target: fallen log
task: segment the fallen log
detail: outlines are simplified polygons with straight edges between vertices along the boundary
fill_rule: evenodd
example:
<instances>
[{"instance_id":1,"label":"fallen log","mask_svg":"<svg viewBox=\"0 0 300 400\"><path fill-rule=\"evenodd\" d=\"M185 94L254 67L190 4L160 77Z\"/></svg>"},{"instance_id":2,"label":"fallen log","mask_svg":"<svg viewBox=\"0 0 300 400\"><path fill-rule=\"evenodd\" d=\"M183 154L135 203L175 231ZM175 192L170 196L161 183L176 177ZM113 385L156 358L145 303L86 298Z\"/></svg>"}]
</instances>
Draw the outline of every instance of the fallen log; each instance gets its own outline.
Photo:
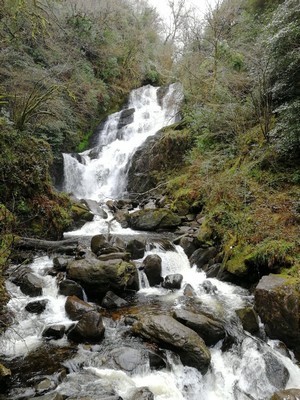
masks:
<instances>
[{"instance_id":1,"label":"fallen log","mask_svg":"<svg viewBox=\"0 0 300 400\"><path fill-rule=\"evenodd\" d=\"M14 247L21 250L39 250L43 251L56 253L73 254L75 253L79 243L78 239L68 239L56 241L52 241L37 239L33 238L21 237L16 242Z\"/></svg>"}]
</instances>

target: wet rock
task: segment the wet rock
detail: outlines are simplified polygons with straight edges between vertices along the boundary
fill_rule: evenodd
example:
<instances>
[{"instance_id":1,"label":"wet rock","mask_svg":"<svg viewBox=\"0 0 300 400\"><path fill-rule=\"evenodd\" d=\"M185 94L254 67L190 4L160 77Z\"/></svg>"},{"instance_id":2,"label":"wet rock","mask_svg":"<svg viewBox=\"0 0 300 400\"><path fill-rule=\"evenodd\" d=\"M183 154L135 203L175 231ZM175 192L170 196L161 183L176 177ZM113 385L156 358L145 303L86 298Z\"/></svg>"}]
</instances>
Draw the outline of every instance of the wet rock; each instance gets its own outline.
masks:
<instances>
[{"instance_id":1,"label":"wet rock","mask_svg":"<svg viewBox=\"0 0 300 400\"><path fill-rule=\"evenodd\" d=\"M197 333L204 340L207 345L213 345L225 337L225 330L222 322L213 318L212 316L209 317L203 314L197 314L183 309L175 310L173 316L177 320Z\"/></svg>"},{"instance_id":2,"label":"wet rock","mask_svg":"<svg viewBox=\"0 0 300 400\"><path fill-rule=\"evenodd\" d=\"M179 354L180 357L183 364L189 366L196 368L202 373L206 373L210 363L210 353L204 342L197 333L180 323L170 316L166 315L144 315L131 327L134 333L142 336L147 339L158 343L161 347L168 348Z\"/></svg>"},{"instance_id":3,"label":"wet rock","mask_svg":"<svg viewBox=\"0 0 300 400\"><path fill-rule=\"evenodd\" d=\"M289 372L288 370L280 360L274 355L270 352L263 354L263 358L265 363L266 373L266 375L270 383L276 388L280 390L285 388L290 376Z\"/></svg>"},{"instance_id":4,"label":"wet rock","mask_svg":"<svg viewBox=\"0 0 300 400\"><path fill-rule=\"evenodd\" d=\"M126 109L122 110L120 116L118 124L117 129L121 129L125 126L133 122L134 116L135 108L129 108L131 109Z\"/></svg>"},{"instance_id":5,"label":"wet rock","mask_svg":"<svg viewBox=\"0 0 300 400\"><path fill-rule=\"evenodd\" d=\"M72 280L66 279L59 283L59 294L66 296L76 296L80 299L83 299L84 297L83 290L81 286L76 282Z\"/></svg>"},{"instance_id":6,"label":"wet rock","mask_svg":"<svg viewBox=\"0 0 300 400\"><path fill-rule=\"evenodd\" d=\"M110 291L108 291L103 299L101 303L101 306L108 309L112 309L127 306L128 304L129 303L114 293Z\"/></svg>"},{"instance_id":7,"label":"wet rock","mask_svg":"<svg viewBox=\"0 0 300 400\"><path fill-rule=\"evenodd\" d=\"M110 290L118 294L123 292L126 290L138 290L139 286L138 281L138 273L135 265L131 262L127 262L121 259L103 261L92 257L86 258L82 260L75 260L68 264L67 271L67 277L81 284L88 296L100 301L102 300L106 293Z\"/></svg>"},{"instance_id":8,"label":"wet rock","mask_svg":"<svg viewBox=\"0 0 300 400\"><path fill-rule=\"evenodd\" d=\"M43 281L38 277L31 272L30 268L26 267L22 267L17 269L11 277L12 282L19 286L22 292L27 295L31 297L36 297L42 295L43 283Z\"/></svg>"},{"instance_id":9,"label":"wet rock","mask_svg":"<svg viewBox=\"0 0 300 400\"><path fill-rule=\"evenodd\" d=\"M193 287L189 284L187 284L184 289L184 293L183 291L184 296L189 297L195 297L196 295L196 293Z\"/></svg>"},{"instance_id":10,"label":"wet rock","mask_svg":"<svg viewBox=\"0 0 300 400\"><path fill-rule=\"evenodd\" d=\"M149 353L149 361L150 369L153 370L158 370L166 368L167 366L165 359L160 355L156 353L150 352Z\"/></svg>"},{"instance_id":11,"label":"wet rock","mask_svg":"<svg viewBox=\"0 0 300 400\"><path fill-rule=\"evenodd\" d=\"M64 325L53 325L45 328L42 333L42 336L48 339L52 339L56 340L60 339L64 336L65 330L66 329Z\"/></svg>"},{"instance_id":12,"label":"wet rock","mask_svg":"<svg viewBox=\"0 0 300 400\"><path fill-rule=\"evenodd\" d=\"M91 249L93 253L97 255L103 248L110 246L109 243L104 235L100 234L92 237L91 242Z\"/></svg>"},{"instance_id":13,"label":"wet rock","mask_svg":"<svg viewBox=\"0 0 300 400\"><path fill-rule=\"evenodd\" d=\"M95 311L89 311L82 316L76 325L73 329L69 331L68 335L68 339L78 343L87 342L85 341L96 343L100 342L103 338L105 330L101 314Z\"/></svg>"},{"instance_id":14,"label":"wet rock","mask_svg":"<svg viewBox=\"0 0 300 400\"><path fill-rule=\"evenodd\" d=\"M128 222L127 218L129 214L128 211L129 210L117 210L114 215L115 219L119 222L123 229L124 228L128 228Z\"/></svg>"},{"instance_id":15,"label":"wet rock","mask_svg":"<svg viewBox=\"0 0 300 400\"><path fill-rule=\"evenodd\" d=\"M190 258L190 261L191 265L197 264L196 265L199 270L200 269L205 269L205 266L216 256L218 252L216 248L214 247L210 247L205 249L201 248L200 248L195 251Z\"/></svg>"},{"instance_id":16,"label":"wet rock","mask_svg":"<svg viewBox=\"0 0 300 400\"><path fill-rule=\"evenodd\" d=\"M179 244L184 250L185 254L188 256L186 257L191 257L194 252L196 251L199 246L197 239L193 237L187 236L185 236L180 239Z\"/></svg>"},{"instance_id":17,"label":"wet rock","mask_svg":"<svg viewBox=\"0 0 300 400\"><path fill-rule=\"evenodd\" d=\"M236 310L236 313L240 319L242 323L243 329L247 331L252 334L255 334L259 332L259 325L258 316L255 310L251 307L247 307L240 309Z\"/></svg>"},{"instance_id":18,"label":"wet rock","mask_svg":"<svg viewBox=\"0 0 300 400\"><path fill-rule=\"evenodd\" d=\"M53 265L55 270L58 271L66 271L66 268L68 263L70 259L70 257L55 257L53 260Z\"/></svg>"},{"instance_id":19,"label":"wet rock","mask_svg":"<svg viewBox=\"0 0 300 400\"><path fill-rule=\"evenodd\" d=\"M181 284L183 280L183 276L180 274L171 274L166 276L162 284L163 287L167 289L179 289L181 288Z\"/></svg>"},{"instance_id":20,"label":"wet rock","mask_svg":"<svg viewBox=\"0 0 300 400\"><path fill-rule=\"evenodd\" d=\"M44 311L46 307L49 302L47 299L43 299L45 300L39 300L28 303L25 307L26 311L30 312L31 313L40 314Z\"/></svg>"},{"instance_id":21,"label":"wet rock","mask_svg":"<svg viewBox=\"0 0 300 400\"><path fill-rule=\"evenodd\" d=\"M65 309L68 316L71 320L75 321L80 319L84 314L93 310L94 310L94 307L90 304L82 300L75 296L69 296L66 301L65 305Z\"/></svg>"},{"instance_id":22,"label":"wet rock","mask_svg":"<svg viewBox=\"0 0 300 400\"><path fill-rule=\"evenodd\" d=\"M217 263L210 266L206 269L206 274L207 278L213 278L218 277L222 264L218 263Z\"/></svg>"},{"instance_id":23,"label":"wet rock","mask_svg":"<svg viewBox=\"0 0 300 400\"><path fill-rule=\"evenodd\" d=\"M121 370L131 374L138 372L145 366L146 366L148 362L148 358L146 352L143 350L133 348L125 346L121 346L121 347L110 350L106 356L106 360L102 363L101 368L108 368L117 370Z\"/></svg>"},{"instance_id":24,"label":"wet rock","mask_svg":"<svg viewBox=\"0 0 300 400\"><path fill-rule=\"evenodd\" d=\"M267 335L272 339L278 339L284 342L288 347L298 351L300 350L300 280L295 278L290 278L285 276L269 274L261 279L255 290L255 308L264 324Z\"/></svg>"},{"instance_id":25,"label":"wet rock","mask_svg":"<svg viewBox=\"0 0 300 400\"><path fill-rule=\"evenodd\" d=\"M71 400L123 400L120 396L116 395L114 391L106 388L100 384L96 374L89 371L82 371L79 373L70 373L59 387L59 392L63 395L64 399Z\"/></svg>"},{"instance_id":26,"label":"wet rock","mask_svg":"<svg viewBox=\"0 0 300 400\"><path fill-rule=\"evenodd\" d=\"M288 389L286 390L279 391L275 393L274 393L270 400L300 400L300 389Z\"/></svg>"},{"instance_id":27,"label":"wet rock","mask_svg":"<svg viewBox=\"0 0 300 400\"><path fill-rule=\"evenodd\" d=\"M177 215L166 209L157 209L153 210L149 209L147 210L140 210L129 214L127 218L129 226L133 229L153 231L154 230L166 230L170 229L175 228L181 224L181 218Z\"/></svg>"},{"instance_id":28,"label":"wet rock","mask_svg":"<svg viewBox=\"0 0 300 400\"><path fill-rule=\"evenodd\" d=\"M25 357L17 358L10 360L8 366L11 370L14 381L19 387L22 385L27 385L29 381L34 378L36 383L36 377L43 375L44 376L48 376L62 372L62 364L67 360L73 357L77 349L69 345L65 347L54 345L53 346L51 341L45 340L40 347L28 353Z\"/></svg>"},{"instance_id":29,"label":"wet rock","mask_svg":"<svg viewBox=\"0 0 300 400\"><path fill-rule=\"evenodd\" d=\"M88 199L86 199L83 201L84 203L92 213L93 215L97 215L101 217L102 219L106 219L108 218L108 214L102 209L96 201Z\"/></svg>"},{"instance_id":30,"label":"wet rock","mask_svg":"<svg viewBox=\"0 0 300 400\"><path fill-rule=\"evenodd\" d=\"M205 293L212 294L216 294L217 290L217 289L218 288L209 281L207 280L202 283L202 288L203 288Z\"/></svg>"},{"instance_id":31,"label":"wet rock","mask_svg":"<svg viewBox=\"0 0 300 400\"><path fill-rule=\"evenodd\" d=\"M35 389L39 392L43 392L48 390L48 391L54 387L54 383L48 378L47 378L45 379L44 379L35 385Z\"/></svg>"},{"instance_id":32,"label":"wet rock","mask_svg":"<svg viewBox=\"0 0 300 400\"><path fill-rule=\"evenodd\" d=\"M154 400L154 396L152 392L147 388L146 387L142 387L134 394L131 400Z\"/></svg>"},{"instance_id":33,"label":"wet rock","mask_svg":"<svg viewBox=\"0 0 300 400\"><path fill-rule=\"evenodd\" d=\"M133 260L138 259L139 259L144 257L145 249L145 242L140 240L134 239L129 241L126 247L126 251L130 253Z\"/></svg>"},{"instance_id":34,"label":"wet rock","mask_svg":"<svg viewBox=\"0 0 300 400\"><path fill-rule=\"evenodd\" d=\"M162 269L162 262L161 257L155 254L151 254L153 255L148 255L143 261L143 263L144 271L146 275L149 282L149 285L152 286L159 285L163 280L163 279L161 275Z\"/></svg>"}]
</instances>

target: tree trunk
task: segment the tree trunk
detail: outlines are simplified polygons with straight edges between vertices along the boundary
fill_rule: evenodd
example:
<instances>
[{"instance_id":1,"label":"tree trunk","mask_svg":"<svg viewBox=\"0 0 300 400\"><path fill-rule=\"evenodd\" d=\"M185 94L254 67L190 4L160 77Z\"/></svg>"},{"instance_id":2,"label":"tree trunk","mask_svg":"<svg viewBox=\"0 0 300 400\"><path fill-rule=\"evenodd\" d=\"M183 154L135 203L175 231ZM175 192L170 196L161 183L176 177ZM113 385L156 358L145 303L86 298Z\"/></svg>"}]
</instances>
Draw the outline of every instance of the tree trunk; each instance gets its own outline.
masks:
<instances>
[{"instance_id":1,"label":"tree trunk","mask_svg":"<svg viewBox=\"0 0 300 400\"><path fill-rule=\"evenodd\" d=\"M25 250L41 250L49 252L53 252L69 254L74 254L77 248L78 244L78 239L69 239L57 241L50 241L31 238L21 237L15 244L15 248Z\"/></svg>"}]
</instances>

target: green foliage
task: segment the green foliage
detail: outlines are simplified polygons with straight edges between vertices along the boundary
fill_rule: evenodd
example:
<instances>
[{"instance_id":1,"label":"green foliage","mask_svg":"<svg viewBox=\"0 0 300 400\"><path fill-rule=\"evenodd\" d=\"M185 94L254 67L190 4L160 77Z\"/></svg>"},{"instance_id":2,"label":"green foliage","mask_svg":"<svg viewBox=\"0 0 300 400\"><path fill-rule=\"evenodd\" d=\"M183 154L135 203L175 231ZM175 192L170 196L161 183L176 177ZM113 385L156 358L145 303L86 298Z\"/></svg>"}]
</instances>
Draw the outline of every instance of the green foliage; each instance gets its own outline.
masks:
<instances>
[{"instance_id":1,"label":"green foliage","mask_svg":"<svg viewBox=\"0 0 300 400\"><path fill-rule=\"evenodd\" d=\"M274 112L278 117L278 121L277 126L273 129L272 134L278 148L286 157L299 157L300 149L300 137L299 125L296 120L299 118L300 102L299 98L300 90L300 56L299 52L300 32L300 6L298 0L286 0L277 10L272 21L268 26L270 44L269 49L271 60L269 71L274 107Z\"/></svg>"},{"instance_id":2,"label":"green foliage","mask_svg":"<svg viewBox=\"0 0 300 400\"><path fill-rule=\"evenodd\" d=\"M247 256L246 262L250 265L255 265L261 268L266 268L270 270L275 270L285 266L289 266L293 263L292 255L295 253L296 247L295 243L282 240L274 240L266 239L258 245L252 253Z\"/></svg>"}]
</instances>

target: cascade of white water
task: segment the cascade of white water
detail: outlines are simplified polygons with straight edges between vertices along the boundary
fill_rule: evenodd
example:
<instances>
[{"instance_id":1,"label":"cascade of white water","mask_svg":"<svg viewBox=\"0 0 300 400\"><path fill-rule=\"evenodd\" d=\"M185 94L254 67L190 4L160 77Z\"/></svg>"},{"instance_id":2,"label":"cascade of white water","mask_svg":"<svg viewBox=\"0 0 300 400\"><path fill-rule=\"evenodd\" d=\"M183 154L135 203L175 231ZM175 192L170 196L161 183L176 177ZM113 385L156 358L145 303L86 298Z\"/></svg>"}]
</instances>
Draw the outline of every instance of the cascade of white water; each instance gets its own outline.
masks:
<instances>
[{"instance_id":1,"label":"cascade of white water","mask_svg":"<svg viewBox=\"0 0 300 400\"><path fill-rule=\"evenodd\" d=\"M1 338L0 347L0 353L8 357L23 356L40 345L43 341L42 334L43 330L47 326L58 324L62 324L67 327L71 326L73 323L67 316L65 312L65 305L66 297L58 294L58 289L55 277L48 275L47 272L53 265L52 260L45 256L36 259L30 266L32 272L42 280L43 284L43 291L42 295L34 298L27 296L21 292L20 288L11 282L7 281L7 289L10 294L11 298L7 306L14 319L14 323L8 328ZM39 315L31 313L25 310L25 306L32 301L40 301L45 299L47 303L45 311Z\"/></svg>"},{"instance_id":2,"label":"cascade of white water","mask_svg":"<svg viewBox=\"0 0 300 400\"><path fill-rule=\"evenodd\" d=\"M125 123L120 123L122 118L122 111L111 115L106 122L98 137L98 146L82 153L76 158L68 154L64 154L64 190L72 193L79 198L87 198L95 200L114 199L122 196L126 186L126 174L130 159L135 151L148 137L153 135L163 127L175 123L182 97L180 85L174 83L168 89L160 102L158 94L159 89L148 85L132 91L129 99L128 110L132 110L132 120Z\"/></svg>"}]
</instances>

